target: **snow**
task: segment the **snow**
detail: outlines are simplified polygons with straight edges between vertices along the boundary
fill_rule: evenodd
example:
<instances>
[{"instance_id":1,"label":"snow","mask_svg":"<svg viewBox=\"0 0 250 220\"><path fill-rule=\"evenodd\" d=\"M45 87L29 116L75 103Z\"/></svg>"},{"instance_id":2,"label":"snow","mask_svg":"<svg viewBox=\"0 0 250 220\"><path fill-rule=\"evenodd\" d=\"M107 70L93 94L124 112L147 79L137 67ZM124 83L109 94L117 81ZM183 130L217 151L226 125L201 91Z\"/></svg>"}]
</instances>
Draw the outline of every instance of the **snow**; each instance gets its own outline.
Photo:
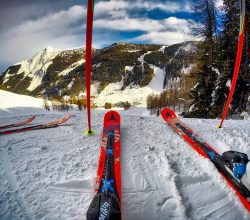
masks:
<instances>
[{"instance_id":1,"label":"snow","mask_svg":"<svg viewBox=\"0 0 250 220\"><path fill-rule=\"evenodd\" d=\"M68 84L67 88L70 89L71 89L74 83L74 80L73 80Z\"/></svg>"},{"instance_id":2,"label":"snow","mask_svg":"<svg viewBox=\"0 0 250 220\"><path fill-rule=\"evenodd\" d=\"M197 51L197 47L192 43L188 43L188 44L181 47L181 49L185 51L186 52L192 52L193 53Z\"/></svg>"},{"instance_id":3,"label":"snow","mask_svg":"<svg viewBox=\"0 0 250 220\"><path fill-rule=\"evenodd\" d=\"M43 99L40 99L32 97L13 93L2 90L0 90L0 119L14 114L17 115L26 115L38 113L38 114L46 112L43 109Z\"/></svg>"},{"instance_id":4,"label":"snow","mask_svg":"<svg viewBox=\"0 0 250 220\"><path fill-rule=\"evenodd\" d=\"M22 61L14 65L21 65L21 67L17 73L18 74L24 73L24 77L28 77L32 78L32 80L30 86L26 89L31 91L38 87L41 83L47 69L52 63L52 60L62 51L52 48L53 47L48 47L43 50L44 51L39 52L33 56L33 58L29 60Z\"/></svg>"},{"instance_id":5,"label":"snow","mask_svg":"<svg viewBox=\"0 0 250 220\"><path fill-rule=\"evenodd\" d=\"M220 75L219 69L217 68L212 67L212 70L215 71L218 76Z\"/></svg>"},{"instance_id":6,"label":"snow","mask_svg":"<svg viewBox=\"0 0 250 220\"><path fill-rule=\"evenodd\" d=\"M122 201L122 216L124 220L152 220L179 219L183 220L214 219L250 219L250 215L210 161L201 157L170 128L161 117L149 116L146 108L132 108L126 111L119 111L121 115L121 155ZM0 137L0 219L85 219L86 213L94 194L94 185L98 162L100 142L101 138L104 110L92 110L92 126L95 132L94 136L86 137L82 134L87 127L87 116L85 111L71 111L72 117L65 125L60 127L14 134ZM192 129L218 151L229 150L236 150L246 153L250 156L250 123L249 119L243 120L226 120L222 129L218 129L219 120L199 119L181 119ZM7 124L26 118L18 112L24 101L28 105L25 109L27 115L35 108L39 108L37 99L31 98L29 104L28 97L7 93L0 91L0 124ZM60 117L56 111L40 113L32 124L38 124L43 121L48 121ZM5 113L6 108L16 109L16 111ZM246 168L250 175L250 167ZM12 100L8 104L6 100Z\"/></svg>"},{"instance_id":7,"label":"snow","mask_svg":"<svg viewBox=\"0 0 250 220\"><path fill-rule=\"evenodd\" d=\"M165 73L164 69L162 69L156 66L150 64L150 69L151 67L154 71L154 76L149 85L147 86L150 88L155 91L160 92L164 91L163 90L163 85L165 74Z\"/></svg>"},{"instance_id":8,"label":"snow","mask_svg":"<svg viewBox=\"0 0 250 220\"><path fill-rule=\"evenodd\" d=\"M199 83L196 83L193 87L193 89L196 89L199 85Z\"/></svg>"},{"instance_id":9,"label":"snow","mask_svg":"<svg viewBox=\"0 0 250 220\"><path fill-rule=\"evenodd\" d=\"M173 88L177 89L175 88L181 89L181 82L180 77L173 77L175 78L170 78L167 82L165 86L165 89L169 89Z\"/></svg>"},{"instance_id":10,"label":"snow","mask_svg":"<svg viewBox=\"0 0 250 220\"><path fill-rule=\"evenodd\" d=\"M244 111L239 115L245 119L249 119L250 117L249 113L245 111Z\"/></svg>"},{"instance_id":11,"label":"snow","mask_svg":"<svg viewBox=\"0 0 250 220\"><path fill-rule=\"evenodd\" d=\"M27 77L31 78L31 82L29 88L28 86L27 90L32 91L40 85L47 69L52 63L52 61L60 52L60 50L54 49L52 47L48 47L43 50L44 51L39 52L33 56L33 58L29 60L25 60L15 64L13 65L22 65L16 74L20 74L24 73L24 77L23 78ZM4 84L8 81L11 76L7 73L4 78Z\"/></svg>"},{"instance_id":12,"label":"snow","mask_svg":"<svg viewBox=\"0 0 250 220\"><path fill-rule=\"evenodd\" d=\"M185 68L184 64L181 70L181 73L186 75L190 73L192 70L192 69L196 67L196 65L195 64L191 64L189 65L186 67Z\"/></svg>"},{"instance_id":13,"label":"snow","mask_svg":"<svg viewBox=\"0 0 250 220\"><path fill-rule=\"evenodd\" d=\"M82 59L72 64L67 68L58 74L58 76L61 76L66 75L71 71L78 66L79 66L84 63L85 63L85 59Z\"/></svg>"},{"instance_id":14,"label":"snow","mask_svg":"<svg viewBox=\"0 0 250 220\"><path fill-rule=\"evenodd\" d=\"M98 96L98 89L100 85L100 82L93 82L95 83L91 84L91 89L90 87L91 93L92 98L94 96ZM85 96L86 98L86 91L83 93L78 94L81 96Z\"/></svg>"},{"instance_id":15,"label":"snow","mask_svg":"<svg viewBox=\"0 0 250 220\"><path fill-rule=\"evenodd\" d=\"M167 47L169 47L165 45L163 46L158 50L164 53L166 48Z\"/></svg>"},{"instance_id":16,"label":"snow","mask_svg":"<svg viewBox=\"0 0 250 220\"><path fill-rule=\"evenodd\" d=\"M93 67L100 67L102 63L97 63L99 64L94 64Z\"/></svg>"},{"instance_id":17,"label":"snow","mask_svg":"<svg viewBox=\"0 0 250 220\"><path fill-rule=\"evenodd\" d=\"M154 91L148 87L144 87L140 88L139 86L129 86L122 90L121 89L123 85L123 79L119 82L115 83L111 83L104 88L104 89L94 101L98 106L104 106L105 102L114 103L125 102L127 101L138 106L139 107L145 107L146 105L146 96L153 93Z\"/></svg>"},{"instance_id":18,"label":"snow","mask_svg":"<svg viewBox=\"0 0 250 220\"><path fill-rule=\"evenodd\" d=\"M21 67L20 68L16 74L21 74L25 73L23 78L27 77L31 78L31 81L30 85L27 89L27 90L32 91L39 86L42 82L43 77L45 73L48 68L52 63L52 61L61 51L57 49L55 49L51 47L48 47L43 50L35 54L32 58L32 59L22 61L15 64L13 65L21 65ZM4 84L8 81L11 76L11 75L7 73L4 77Z\"/></svg>"},{"instance_id":19,"label":"snow","mask_svg":"<svg viewBox=\"0 0 250 220\"><path fill-rule=\"evenodd\" d=\"M179 53L182 48L183 47L179 47L177 51L175 53L173 57L169 60L168 64L172 63L173 59L175 59L175 58Z\"/></svg>"},{"instance_id":20,"label":"snow","mask_svg":"<svg viewBox=\"0 0 250 220\"><path fill-rule=\"evenodd\" d=\"M141 50L126 50L127 52L132 53L139 52Z\"/></svg>"},{"instance_id":21,"label":"snow","mask_svg":"<svg viewBox=\"0 0 250 220\"><path fill-rule=\"evenodd\" d=\"M138 60L139 61L142 63L146 62L144 61L144 57L148 54L152 53L152 51L149 51L139 57Z\"/></svg>"},{"instance_id":22,"label":"snow","mask_svg":"<svg viewBox=\"0 0 250 220\"><path fill-rule=\"evenodd\" d=\"M125 66L125 71L132 71L134 67L135 66Z\"/></svg>"},{"instance_id":23,"label":"snow","mask_svg":"<svg viewBox=\"0 0 250 220\"><path fill-rule=\"evenodd\" d=\"M9 75L10 77L9 71L11 70L8 70L5 75L3 83L4 85L9 79Z\"/></svg>"},{"instance_id":24,"label":"snow","mask_svg":"<svg viewBox=\"0 0 250 220\"><path fill-rule=\"evenodd\" d=\"M146 100L148 95L154 94L158 94L163 91L163 85L165 73L164 69L162 69L158 67L151 64L150 65L150 69L151 67L154 71L154 75L151 81L148 86L142 87L137 86L139 85L132 85L132 84L128 86L124 89L122 91L123 83L123 79L119 82L115 83L111 83L105 87L103 91L99 94L96 94L96 98L93 100L96 105L100 107L104 106L106 102L108 102L114 104L121 102L127 102L127 101L133 105L135 105L138 107L146 107ZM146 54L152 53L153 52L149 51L139 57L138 59L143 65L144 61L145 63L144 58ZM133 70L133 66L126 66L124 71L128 70L131 71ZM91 94L93 94L92 91Z\"/></svg>"},{"instance_id":25,"label":"snow","mask_svg":"<svg viewBox=\"0 0 250 220\"><path fill-rule=\"evenodd\" d=\"M229 89L231 86L231 80L230 79L226 82L226 85Z\"/></svg>"},{"instance_id":26,"label":"snow","mask_svg":"<svg viewBox=\"0 0 250 220\"><path fill-rule=\"evenodd\" d=\"M38 86L42 83L42 79L45 74L43 71L38 71L34 73L33 78L31 82L29 88L28 86L27 90L32 91Z\"/></svg>"}]
</instances>

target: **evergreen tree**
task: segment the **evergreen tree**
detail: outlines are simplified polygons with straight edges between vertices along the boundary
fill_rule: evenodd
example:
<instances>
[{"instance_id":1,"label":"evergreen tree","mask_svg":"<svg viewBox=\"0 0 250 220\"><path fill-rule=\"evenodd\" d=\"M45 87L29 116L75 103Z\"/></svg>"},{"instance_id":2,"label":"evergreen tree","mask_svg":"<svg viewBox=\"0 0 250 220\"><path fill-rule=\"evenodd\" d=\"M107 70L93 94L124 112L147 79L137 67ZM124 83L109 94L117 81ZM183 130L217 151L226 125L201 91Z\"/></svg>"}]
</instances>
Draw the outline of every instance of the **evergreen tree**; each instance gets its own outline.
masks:
<instances>
[{"instance_id":1,"label":"evergreen tree","mask_svg":"<svg viewBox=\"0 0 250 220\"><path fill-rule=\"evenodd\" d=\"M210 110L210 106L212 99L212 95L214 82L216 77L216 73L211 66L205 65L204 64L203 70L197 74L197 84L191 89L190 94L191 101L189 110L183 114L184 116L191 117L207 118Z\"/></svg>"},{"instance_id":2,"label":"evergreen tree","mask_svg":"<svg viewBox=\"0 0 250 220\"><path fill-rule=\"evenodd\" d=\"M224 25L222 34L220 38L221 48L218 52L223 61L223 65L220 66L220 71L221 75L217 78L215 89L213 93L213 100L211 106L211 111L209 115L210 117L214 117L221 116L227 97L229 93L229 87L228 85L231 80L233 75L237 50L238 40L240 12L240 1L236 0L224 0L223 8L225 12L223 18L223 23ZM229 113L245 111L247 107L247 101L249 94L249 53L249 26L250 2L246 0L246 14L247 16L244 47L241 66L239 75L232 102L231 103L231 108Z\"/></svg>"},{"instance_id":3,"label":"evergreen tree","mask_svg":"<svg viewBox=\"0 0 250 220\"><path fill-rule=\"evenodd\" d=\"M189 110L183 114L189 117L208 117L208 112L209 112L212 99L213 90L217 76L216 70L217 68L216 61L216 57L218 46L218 33L217 14L215 6L215 0L192 0L192 7L194 11L195 15L195 20L202 24L194 30L194 34L198 34L205 39L200 43L198 50L200 70L197 74L197 83L191 91L190 96L191 101Z\"/></svg>"}]
</instances>

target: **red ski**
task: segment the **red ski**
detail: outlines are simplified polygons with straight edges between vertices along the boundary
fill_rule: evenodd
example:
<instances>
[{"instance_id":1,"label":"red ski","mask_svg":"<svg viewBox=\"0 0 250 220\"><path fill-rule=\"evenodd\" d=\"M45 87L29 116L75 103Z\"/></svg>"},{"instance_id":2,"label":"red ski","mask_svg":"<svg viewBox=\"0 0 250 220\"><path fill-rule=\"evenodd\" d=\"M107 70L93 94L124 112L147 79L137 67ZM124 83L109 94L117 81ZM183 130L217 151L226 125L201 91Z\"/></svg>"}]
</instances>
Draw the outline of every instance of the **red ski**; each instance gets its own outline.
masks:
<instances>
[{"instance_id":1,"label":"red ski","mask_svg":"<svg viewBox=\"0 0 250 220\"><path fill-rule=\"evenodd\" d=\"M42 124L26 127L24 127L17 129L8 130L4 131L0 131L0 136L3 135L11 134L16 133L27 131L42 129L57 127L59 125L67 121L70 117L70 115L67 115L59 119L49 122Z\"/></svg>"},{"instance_id":2,"label":"red ski","mask_svg":"<svg viewBox=\"0 0 250 220\"><path fill-rule=\"evenodd\" d=\"M22 126L31 122L37 117L35 116L31 116L31 117L25 120L15 123L7 125L1 126L0 125L0 130L9 128Z\"/></svg>"},{"instance_id":3,"label":"red ski","mask_svg":"<svg viewBox=\"0 0 250 220\"><path fill-rule=\"evenodd\" d=\"M235 175L234 164L236 163L246 165L249 160L246 154L235 151L229 151L225 152L221 155L212 147L206 142L203 140L196 134L185 124L179 120L174 111L168 108L164 108L161 113L164 120L169 124L171 128L181 136L186 142L202 156L209 159L216 167L220 173L225 179L228 184L235 192L244 206L245 206L248 211L250 211L250 192L248 188L244 185L243 180L240 175Z\"/></svg>"},{"instance_id":4,"label":"red ski","mask_svg":"<svg viewBox=\"0 0 250 220\"><path fill-rule=\"evenodd\" d=\"M115 111L110 111L105 114L104 120L104 124L101 144L100 149L99 165L98 167L95 188L96 193L93 199L87 212L87 220L97 220L101 219L110 220L121 220L121 185L120 162L120 115Z\"/></svg>"}]
</instances>

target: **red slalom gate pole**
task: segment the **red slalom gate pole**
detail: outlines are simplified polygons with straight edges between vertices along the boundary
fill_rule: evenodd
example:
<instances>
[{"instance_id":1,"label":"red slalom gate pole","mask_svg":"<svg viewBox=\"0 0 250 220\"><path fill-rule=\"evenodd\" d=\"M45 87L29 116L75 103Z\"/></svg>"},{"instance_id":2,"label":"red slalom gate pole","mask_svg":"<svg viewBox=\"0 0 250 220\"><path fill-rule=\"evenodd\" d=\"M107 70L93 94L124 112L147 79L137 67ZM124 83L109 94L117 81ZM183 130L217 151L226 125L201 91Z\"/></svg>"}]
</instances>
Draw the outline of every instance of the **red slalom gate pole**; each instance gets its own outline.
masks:
<instances>
[{"instance_id":1,"label":"red slalom gate pole","mask_svg":"<svg viewBox=\"0 0 250 220\"><path fill-rule=\"evenodd\" d=\"M85 131L86 136L87 135L91 135L95 133L91 130L91 85L91 80L92 60L92 42L93 22L93 18L94 4L94 0L88 0L87 7L86 34L86 58L85 77L86 87L87 105L88 125L88 130Z\"/></svg>"},{"instance_id":2,"label":"red slalom gate pole","mask_svg":"<svg viewBox=\"0 0 250 220\"><path fill-rule=\"evenodd\" d=\"M239 73L242 55L243 47L244 43L244 39L245 21L245 0L241 0L241 15L240 26L240 30L238 42L237 54L235 64L233 76L231 85L229 93L225 107L222 115L221 120L219 127L220 128L222 128L223 123L227 115L232 98L234 92L238 77Z\"/></svg>"}]
</instances>

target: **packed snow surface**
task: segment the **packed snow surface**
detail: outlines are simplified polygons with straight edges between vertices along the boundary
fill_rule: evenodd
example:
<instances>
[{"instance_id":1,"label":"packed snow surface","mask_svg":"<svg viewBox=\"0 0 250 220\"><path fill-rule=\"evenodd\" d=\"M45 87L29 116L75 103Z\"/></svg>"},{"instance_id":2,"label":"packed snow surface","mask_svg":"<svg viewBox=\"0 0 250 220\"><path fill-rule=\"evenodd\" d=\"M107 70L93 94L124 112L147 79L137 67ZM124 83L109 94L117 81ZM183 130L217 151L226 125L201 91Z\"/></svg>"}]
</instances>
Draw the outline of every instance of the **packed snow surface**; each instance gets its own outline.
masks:
<instances>
[{"instance_id":1,"label":"packed snow surface","mask_svg":"<svg viewBox=\"0 0 250 220\"><path fill-rule=\"evenodd\" d=\"M121 159L122 197L122 214L123 220L156 220L220 219L250 219L248 212L243 206L234 192L227 184L210 161L201 157L170 128L161 117L150 116L145 108L133 108L127 111L118 111L121 115ZM66 124L56 128L39 130L16 134L0 136L0 219L85 219L86 213L94 194L94 185L97 169L102 129L104 110L92 110L92 126L95 132L94 136L86 137L82 134L87 127L87 117L85 111L71 111L72 117ZM230 149L244 152L250 155L250 125L249 120L227 120L222 129L215 128L219 120L189 119L181 119L221 153ZM20 115L15 111L5 113L0 107L0 125L7 124L26 118L29 111L28 107L26 117ZM53 111L37 115L33 125L61 117ZM65 112L60 115L69 114Z\"/></svg>"},{"instance_id":2,"label":"packed snow surface","mask_svg":"<svg viewBox=\"0 0 250 220\"><path fill-rule=\"evenodd\" d=\"M23 115L41 113L46 112L43 108L44 104L42 99L29 96L21 95L9 92L2 90L0 90L0 119L4 117L8 117L10 115ZM0 123L1 125L1 120Z\"/></svg>"}]
</instances>

